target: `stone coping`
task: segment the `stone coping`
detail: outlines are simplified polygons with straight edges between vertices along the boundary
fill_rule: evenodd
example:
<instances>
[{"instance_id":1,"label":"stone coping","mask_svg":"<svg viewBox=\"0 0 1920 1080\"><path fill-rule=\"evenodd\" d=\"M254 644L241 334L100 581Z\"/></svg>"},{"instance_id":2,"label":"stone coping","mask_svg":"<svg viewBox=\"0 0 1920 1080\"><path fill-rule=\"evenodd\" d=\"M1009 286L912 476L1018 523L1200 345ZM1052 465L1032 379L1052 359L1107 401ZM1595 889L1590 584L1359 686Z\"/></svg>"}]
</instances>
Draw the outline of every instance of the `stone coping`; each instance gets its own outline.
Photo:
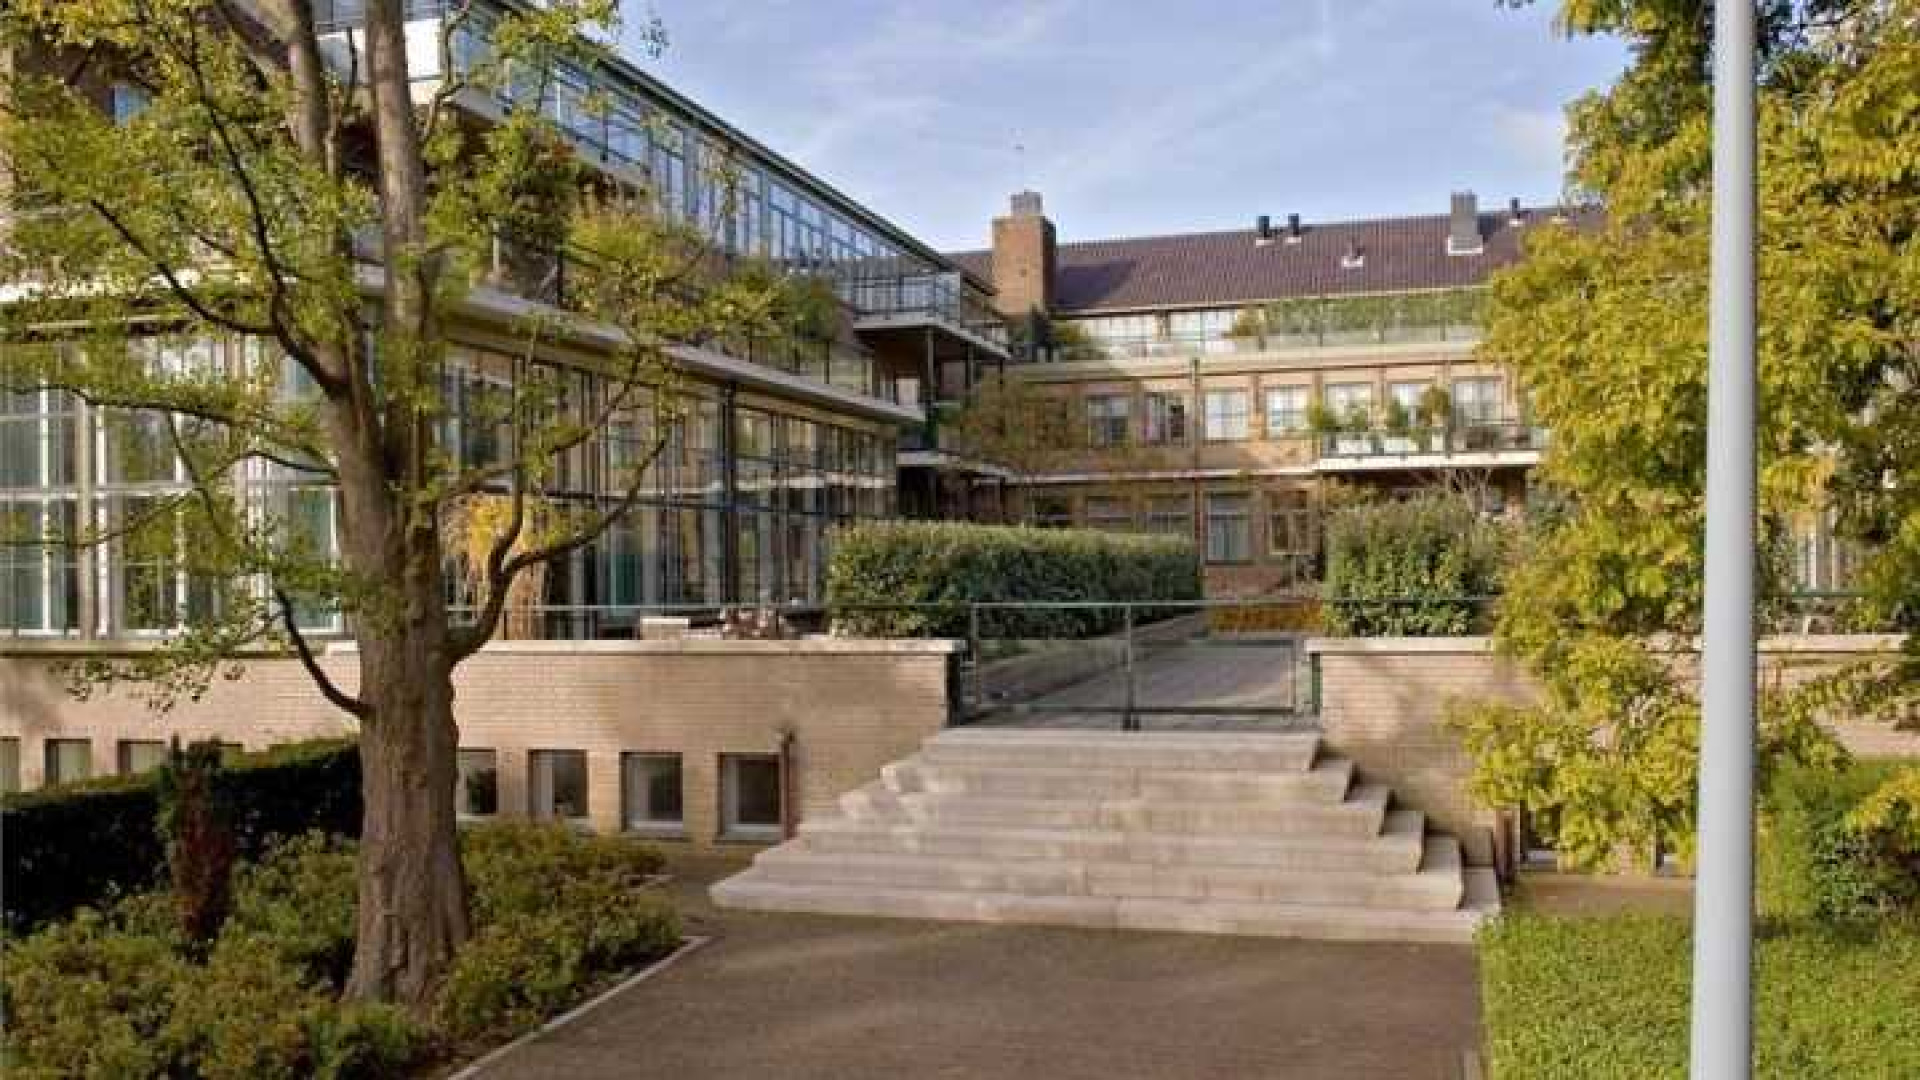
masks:
<instances>
[{"instance_id":1,"label":"stone coping","mask_svg":"<svg viewBox=\"0 0 1920 1080\"><path fill-rule=\"evenodd\" d=\"M964 651L964 642L950 639L865 639L820 637L776 640L731 640L712 638L689 638L656 640L492 641L481 649L479 656L518 655L562 656L583 655L718 655L722 656L849 655L949 655ZM153 639L76 639L50 638L0 639L0 658L102 657L151 653L164 643ZM316 651L328 656L358 654L358 644L351 641L316 642ZM236 652L232 659L292 659L292 653L260 649Z\"/></svg>"},{"instance_id":2,"label":"stone coping","mask_svg":"<svg viewBox=\"0 0 1920 1080\"><path fill-rule=\"evenodd\" d=\"M1305 651L1310 654L1329 655L1488 654L1495 652L1493 639L1487 636L1459 636L1451 637L1310 638L1304 644ZM1905 639L1899 634L1826 634L1822 635L1777 635L1759 639L1757 651L1767 654L1854 654L1867 655L1897 652ZM1649 642L1657 651L1684 652L1698 651L1697 641L1666 637Z\"/></svg>"}]
</instances>

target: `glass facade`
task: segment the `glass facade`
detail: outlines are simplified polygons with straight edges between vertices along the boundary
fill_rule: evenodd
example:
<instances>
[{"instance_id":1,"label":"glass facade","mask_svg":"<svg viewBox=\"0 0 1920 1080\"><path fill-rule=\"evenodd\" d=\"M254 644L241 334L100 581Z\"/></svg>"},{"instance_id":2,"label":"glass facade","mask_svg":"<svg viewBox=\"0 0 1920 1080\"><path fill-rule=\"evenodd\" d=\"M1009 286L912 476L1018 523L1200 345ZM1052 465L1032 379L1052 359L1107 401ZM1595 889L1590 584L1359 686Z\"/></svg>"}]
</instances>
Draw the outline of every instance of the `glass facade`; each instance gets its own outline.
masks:
<instances>
[{"instance_id":1,"label":"glass facade","mask_svg":"<svg viewBox=\"0 0 1920 1080\"><path fill-rule=\"evenodd\" d=\"M551 636L592 636L631 629L639 607L736 604L805 604L819 601L830 532L837 524L894 513L895 454L892 428L813 413L799 404L738 400L721 388L687 384L674 403L680 417L656 440L656 409L643 394L614 414L601 433L555 462L545 495L566 505L607 506L637 489L636 503L600 540L547 570L541 605L555 611L544 629ZM95 408L59 391L38 390L0 396L0 536L42 542L0 544L0 634L116 637L167 634L208 618L237 587L264 595L269 582L217 580L195 572L179 498L188 479L173 455L166 416ZM449 456L466 467L498 462L505 453L507 435L498 401L511 394L520 361L490 350L459 346L446 357L441 441ZM253 521L273 527L305 552L330 559L338 550L337 499L316 473L257 460L235 468L229 477ZM237 375L279 362L252 342L155 341L140 351L153 364ZM586 416L599 388L581 373L542 366L539 375L559 388L563 408ZM304 604L296 616L309 631L344 631L338 613ZM457 608L473 601L456 572L451 599Z\"/></svg>"}]
</instances>

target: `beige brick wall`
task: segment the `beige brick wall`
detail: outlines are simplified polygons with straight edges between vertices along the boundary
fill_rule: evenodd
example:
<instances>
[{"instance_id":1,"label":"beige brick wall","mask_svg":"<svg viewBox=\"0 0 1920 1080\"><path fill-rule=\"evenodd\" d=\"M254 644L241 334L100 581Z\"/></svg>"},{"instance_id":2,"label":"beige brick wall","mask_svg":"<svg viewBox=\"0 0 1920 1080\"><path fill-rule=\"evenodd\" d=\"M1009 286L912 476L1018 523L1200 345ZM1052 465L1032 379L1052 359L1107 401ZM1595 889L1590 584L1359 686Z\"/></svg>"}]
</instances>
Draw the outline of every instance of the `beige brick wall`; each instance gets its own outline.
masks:
<instances>
[{"instance_id":1,"label":"beige brick wall","mask_svg":"<svg viewBox=\"0 0 1920 1080\"><path fill-rule=\"evenodd\" d=\"M1465 788L1472 765L1460 742L1441 725L1447 700L1455 697L1529 702L1538 700L1539 686L1519 664L1494 654L1487 638L1385 639L1316 639L1307 645L1320 667L1320 716L1328 746L1352 758L1365 778L1391 784L1402 804L1424 811L1437 827L1459 834L1471 860L1483 863L1491 858L1492 811L1474 805ZM1799 681L1824 670L1896 649L1898 640L1880 636L1841 637L1778 637L1762 643L1761 681ZM1897 733L1884 724L1837 717L1830 726L1857 755L1920 757L1920 733ZM1694 668L1693 655L1679 652L1674 659L1684 678Z\"/></svg>"},{"instance_id":2,"label":"beige brick wall","mask_svg":"<svg viewBox=\"0 0 1920 1080\"><path fill-rule=\"evenodd\" d=\"M458 668L456 710L463 747L497 750L502 813L523 814L527 803L527 753L537 749L579 749L588 754L590 823L602 831L620 828L622 752L682 754L687 842L702 849L720 843L719 755L778 752L783 731L795 736L796 803L802 817L830 808L839 794L877 777L881 765L906 755L945 724L947 713L947 666L954 646L944 642L498 642ZM95 776L114 772L118 740L215 737L253 747L351 730L344 717L327 706L295 662L276 659L249 659L238 680L217 682L205 698L156 714L125 689L77 702L65 694L50 655L0 654L0 735L19 738L23 787L39 784L46 738L92 739ZM329 654L324 663L350 685L354 682L355 656L345 650Z\"/></svg>"}]
</instances>

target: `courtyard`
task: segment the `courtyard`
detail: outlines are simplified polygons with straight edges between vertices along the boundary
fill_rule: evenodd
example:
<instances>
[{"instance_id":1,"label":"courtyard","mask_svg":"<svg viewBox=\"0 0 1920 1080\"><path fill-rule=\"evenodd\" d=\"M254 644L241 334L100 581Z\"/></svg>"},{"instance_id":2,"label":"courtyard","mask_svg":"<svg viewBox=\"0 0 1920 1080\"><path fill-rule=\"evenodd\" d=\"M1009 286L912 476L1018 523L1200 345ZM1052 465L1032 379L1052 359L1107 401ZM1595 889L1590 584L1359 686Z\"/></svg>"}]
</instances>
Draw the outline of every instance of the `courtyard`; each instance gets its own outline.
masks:
<instances>
[{"instance_id":1,"label":"courtyard","mask_svg":"<svg viewBox=\"0 0 1920 1080\"><path fill-rule=\"evenodd\" d=\"M654 978L634 986L565 1027L521 1046L480 1073L488 1080L565 1076L708 1078L760 1075L800 1078L914 1077L1177 1078L1455 1078L1480 1038L1478 977L1472 949L1441 946L1355 945L1263 939L747 913L715 910L706 898L706 885L741 868L736 860L677 859L673 886L690 934L713 939Z\"/></svg>"}]
</instances>

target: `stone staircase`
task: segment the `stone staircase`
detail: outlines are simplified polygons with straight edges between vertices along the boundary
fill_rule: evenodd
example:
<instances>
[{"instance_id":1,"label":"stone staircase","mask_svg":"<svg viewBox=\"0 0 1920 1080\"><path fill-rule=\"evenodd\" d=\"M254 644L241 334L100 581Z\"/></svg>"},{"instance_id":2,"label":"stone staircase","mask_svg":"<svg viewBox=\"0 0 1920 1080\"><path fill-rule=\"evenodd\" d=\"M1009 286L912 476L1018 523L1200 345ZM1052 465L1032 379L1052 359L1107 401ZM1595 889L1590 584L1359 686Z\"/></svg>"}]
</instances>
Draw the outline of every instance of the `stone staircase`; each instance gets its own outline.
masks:
<instances>
[{"instance_id":1,"label":"stone staircase","mask_svg":"<svg viewBox=\"0 0 1920 1080\"><path fill-rule=\"evenodd\" d=\"M1322 754L1317 734L1134 733L957 728L927 739L919 753L884 767L879 780L841 796L841 814L803 823L795 840L761 853L749 869L711 888L720 906L745 909L1347 940L1469 943L1479 922L1500 907L1492 870L1465 867L1455 837L1428 833L1420 811L1394 807L1387 787L1356 782L1351 761Z\"/></svg>"}]
</instances>

